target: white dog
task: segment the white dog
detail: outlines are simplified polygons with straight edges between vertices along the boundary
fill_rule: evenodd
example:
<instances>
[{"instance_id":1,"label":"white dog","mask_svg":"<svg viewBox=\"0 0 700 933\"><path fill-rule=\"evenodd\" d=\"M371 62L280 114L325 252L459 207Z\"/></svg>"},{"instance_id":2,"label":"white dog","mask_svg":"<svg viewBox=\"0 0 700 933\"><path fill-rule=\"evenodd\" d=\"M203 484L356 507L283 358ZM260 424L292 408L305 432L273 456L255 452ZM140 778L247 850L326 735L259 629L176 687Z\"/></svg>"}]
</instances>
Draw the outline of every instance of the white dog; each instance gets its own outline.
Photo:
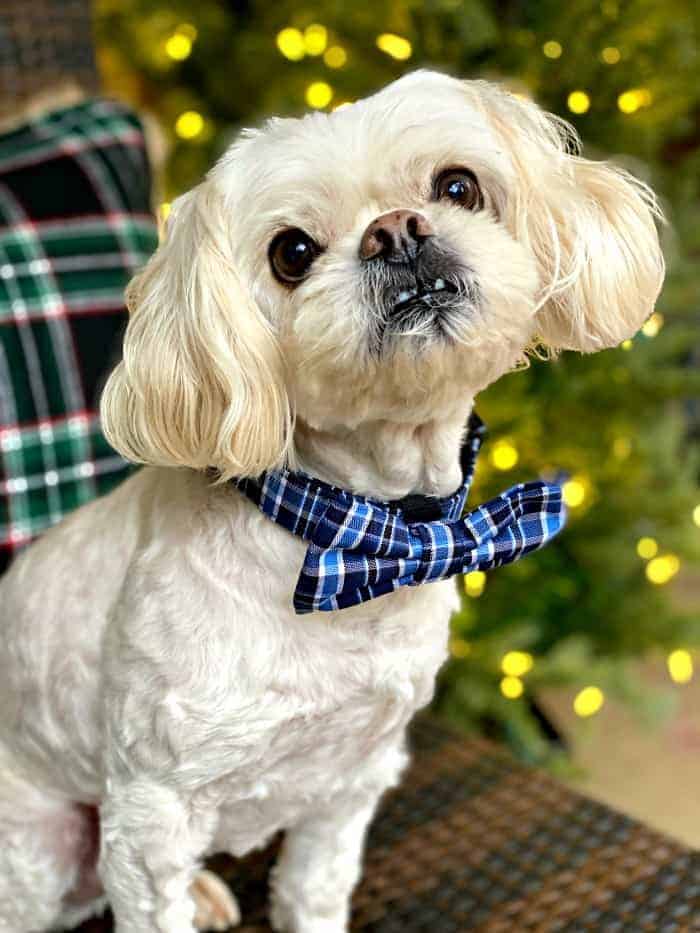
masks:
<instances>
[{"instance_id":1,"label":"white dog","mask_svg":"<svg viewBox=\"0 0 700 933\"><path fill-rule=\"evenodd\" d=\"M408 588L342 611L296 615L291 600L307 544L266 518L229 480L286 465L379 501L420 492L444 497L460 485L459 447L476 392L524 361L529 346L596 351L631 337L652 310L663 276L653 194L625 172L577 156L572 128L492 84L417 71L346 110L279 120L243 134L198 187L175 202L165 242L129 289L130 318L123 360L110 378L103 400L104 426L115 448L146 467L110 495L77 511L20 557L0 585L0 932L22 933L73 922L109 900L119 933L182 933L237 921L236 905L220 882L197 869L204 854L224 850L242 856L283 828L287 837L272 882L272 919L277 931L339 933L347 928L350 894L359 877L364 833L383 790L397 781L405 763L404 732L415 710L427 704L446 651L449 618L458 601L454 580Z\"/></svg>"}]
</instances>

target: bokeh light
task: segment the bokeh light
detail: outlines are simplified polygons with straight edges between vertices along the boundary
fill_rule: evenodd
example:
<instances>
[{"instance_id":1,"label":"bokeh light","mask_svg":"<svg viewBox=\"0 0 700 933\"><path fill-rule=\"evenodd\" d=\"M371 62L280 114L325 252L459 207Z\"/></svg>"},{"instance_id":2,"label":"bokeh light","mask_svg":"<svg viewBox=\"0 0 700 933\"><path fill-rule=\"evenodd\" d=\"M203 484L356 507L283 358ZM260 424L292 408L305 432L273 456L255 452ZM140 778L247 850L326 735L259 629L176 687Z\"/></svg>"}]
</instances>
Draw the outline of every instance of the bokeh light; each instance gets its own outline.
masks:
<instances>
[{"instance_id":1,"label":"bokeh light","mask_svg":"<svg viewBox=\"0 0 700 933\"><path fill-rule=\"evenodd\" d=\"M664 316L659 312L654 312L642 326L641 331L646 337L655 337L659 332L664 322Z\"/></svg>"},{"instance_id":2,"label":"bokeh light","mask_svg":"<svg viewBox=\"0 0 700 933\"><path fill-rule=\"evenodd\" d=\"M470 596L475 598L481 596L484 590L486 582L486 574L482 571L473 571L464 575L464 582L465 592Z\"/></svg>"},{"instance_id":3,"label":"bokeh light","mask_svg":"<svg viewBox=\"0 0 700 933\"><path fill-rule=\"evenodd\" d=\"M621 58L621 52L616 46L608 46L603 48L600 54L600 57L603 63L610 65L617 64Z\"/></svg>"},{"instance_id":4,"label":"bokeh light","mask_svg":"<svg viewBox=\"0 0 700 933\"><path fill-rule=\"evenodd\" d=\"M183 113L179 116L175 124L175 131L178 136L184 140L190 140L195 138L201 134L204 128L205 122L201 114L196 111L190 110Z\"/></svg>"},{"instance_id":5,"label":"bokeh light","mask_svg":"<svg viewBox=\"0 0 700 933\"><path fill-rule=\"evenodd\" d=\"M543 44L543 53L547 58L554 59L561 57L563 50L562 46L557 40L549 40Z\"/></svg>"},{"instance_id":6,"label":"bokeh light","mask_svg":"<svg viewBox=\"0 0 700 933\"><path fill-rule=\"evenodd\" d=\"M588 93L582 90L575 90L568 95L567 100L567 106L571 112L578 115L585 114L590 108L591 99Z\"/></svg>"},{"instance_id":7,"label":"bokeh light","mask_svg":"<svg viewBox=\"0 0 700 933\"><path fill-rule=\"evenodd\" d=\"M617 102L619 110L624 114L630 115L634 113L643 107L647 107L651 105L653 98L651 91L647 88L635 88L622 92L618 97Z\"/></svg>"},{"instance_id":8,"label":"bokeh light","mask_svg":"<svg viewBox=\"0 0 700 933\"><path fill-rule=\"evenodd\" d=\"M347 63L347 53L343 47L339 46L331 46L324 52L324 63L330 68L341 68Z\"/></svg>"},{"instance_id":9,"label":"bokeh light","mask_svg":"<svg viewBox=\"0 0 700 933\"><path fill-rule=\"evenodd\" d=\"M676 649L669 654L667 660L667 664L669 675L674 682L680 684L687 684L692 680L694 673L694 669L692 657L688 651L684 649Z\"/></svg>"},{"instance_id":10,"label":"bokeh light","mask_svg":"<svg viewBox=\"0 0 700 933\"><path fill-rule=\"evenodd\" d=\"M493 447L490 456L491 462L496 469L503 471L507 471L513 468L517 465L519 458L518 450L510 440L504 438L497 441Z\"/></svg>"},{"instance_id":11,"label":"bokeh light","mask_svg":"<svg viewBox=\"0 0 700 933\"><path fill-rule=\"evenodd\" d=\"M305 46L304 37L300 31L295 28L289 27L281 30L277 35L276 42L279 50L283 56L292 61L299 61L305 56Z\"/></svg>"},{"instance_id":12,"label":"bokeh light","mask_svg":"<svg viewBox=\"0 0 700 933\"><path fill-rule=\"evenodd\" d=\"M524 685L522 681L519 677L511 676L504 676L500 682L500 688L502 695L509 699L517 699L524 693Z\"/></svg>"},{"instance_id":13,"label":"bokeh light","mask_svg":"<svg viewBox=\"0 0 700 933\"><path fill-rule=\"evenodd\" d=\"M328 34L326 27L320 24L311 24L305 30L303 36L304 48L307 54L311 56L317 56L322 54L325 50L327 46Z\"/></svg>"},{"instance_id":14,"label":"bokeh light","mask_svg":"<svg viewBox=\"0 0 700 933\"><path fill-rule=\"evenodd\" d=\"M654 538L650 537L643 537L638 540L636 549L637 553L642 559L649 560L655 557L658 552L658 544Z\"/></svg>"},{"instance_id":15,"label":"bokeh light","mask_svg":"<svg viewBox=\"0 0 700 933\"><path fill-rule=\"evenodd\" d=\"M605 697L602 690L596 686L587 686L580 691L575 697L573 703L574 710L577 715L584 718L591 716L598 712L603 706Z\"/></svg>"},{"instance_id":16,"label":"bokeh light","mask_svg":"<svg viewBox=\"0 0 700 933\"><path fill-rule=\"evenodd\" d=\"M175 33L167 39L165 46L167 55L174 60L181 61L185 59L190 55L192 48L192 40L189 36L179 33Z\"/></svg>"},{"instance_id":17,"label":"bokeh light","mask_svg":"<svg viewBox=\"0 0 700 933\"><path fill-rule=\"evenodd\" d=\"M655 585L663 585L668 583L678 572L680 568L680 561L676 554L665 554L667 555L657 556L650 560L645 569L645 572L648 580Z\"/></svg>"},{"instance_id":18,"label":"bokeh light","mask_svg":"<svg viewBox=\"0 0 700 933\"><path fill-rule=\"evenodd\" d=\"M317 81L312 83L307 87L305 97L307 104L311 107L317 109L323 109L330 103L333 97L333 89L327 82L321 81Z\"/></svg>"},{"instance_id":19,"label":"bokeh light","mask_svg":"<svg viewBox=\"0 0 700 933\"><path fill-rule=\"evenodd\" d=\"M532 669L534 664L534 660L531 654L524 651L514 650L506 653L503 658L501 664L502 671L506 675L514 677L522 677Z\"/></svg>"},{"instance_id":20,"label":"bokeh light","mask_svg":"<svg viewBox=\"0 0 700 933\"><path fill-rule=\"evenodd\" d=\"M388 33L384 33L377 37L376 44L379 49L395 59L402 61L409 59L412 54L412 46L409 40L394 34Z\"/></svg>"},{"instance_id":21,"label":"bokeh light","mask_svg":"<svg viewBox=\"0 0 700 933\"><path fill-rule=\"evenodd\" d=\"M566 505L571 508L577 508L584 504L587 494L587 483L581 476L575 476L563 483L562 491L563 499Z\"/></svg>"}]
</instances>

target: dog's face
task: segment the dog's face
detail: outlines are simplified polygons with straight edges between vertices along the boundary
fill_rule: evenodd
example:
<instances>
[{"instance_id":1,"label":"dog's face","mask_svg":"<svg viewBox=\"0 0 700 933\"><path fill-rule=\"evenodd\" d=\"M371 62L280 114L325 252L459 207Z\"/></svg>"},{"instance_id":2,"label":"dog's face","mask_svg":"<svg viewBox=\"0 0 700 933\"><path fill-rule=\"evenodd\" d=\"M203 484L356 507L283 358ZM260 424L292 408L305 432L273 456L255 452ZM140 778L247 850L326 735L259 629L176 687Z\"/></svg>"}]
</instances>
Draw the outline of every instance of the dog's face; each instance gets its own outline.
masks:
<instances>
[{"instance_id":1,"label":"dog's face","mask_svg":"<svg viewBox=\"0 0 700 933\"><path fill-rule=\"evenodd\" d=\"M508 225L508 196L516 190L517 175L486 114L466 103L461 83L426 75L398 82L372 98L332 114L314 114L303 120L279 120L239 143L211 174L234 221L234 259L262 312L280 338L297 415L320 427L342 420L351 425L367 418L430 418L438 406L460 403L519 361L534 332L538 274L535 256Z\"/></svg>"},{"instance_id":2,"label":"dog's face","mask_svg":"<svg viewBox=\"0 0 700 933\"><path fill-rule=\"evenodd\" d=\"M301 120L272 120L263 130L243 134L200 186L175 203L166 241L130 290L132 318L126 337L125 360L108 383L103 408L108 436L128 457L146 462L214 466L227 475L255 473L280 462L291 451L293 418L330 430L379 419L417 423L464 409L478 391L521 362L535 339L553 348L593 350L613 345L633 334L652 309L663 275L651 192L622 172L570 153L573 136L565 125L489 83L458 81L436 73L418 72L398 81L375 96L331 114L313 114Z\"/></svg>"}]
</instances>

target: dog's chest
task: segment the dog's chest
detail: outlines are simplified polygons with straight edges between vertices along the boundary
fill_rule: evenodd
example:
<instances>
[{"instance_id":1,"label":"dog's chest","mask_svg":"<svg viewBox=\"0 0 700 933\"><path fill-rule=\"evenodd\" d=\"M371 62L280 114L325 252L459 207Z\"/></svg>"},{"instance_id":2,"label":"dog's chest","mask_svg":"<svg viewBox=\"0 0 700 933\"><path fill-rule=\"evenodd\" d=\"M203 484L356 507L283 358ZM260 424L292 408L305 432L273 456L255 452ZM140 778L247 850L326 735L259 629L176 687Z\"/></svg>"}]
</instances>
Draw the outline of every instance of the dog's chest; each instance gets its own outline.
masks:
<instances>
[{"instance_id":1,"label":"dog's chest","mask_svg":"<svg viewBox=\"0 0 700 933\"><path fill-rule=\"evenodd\" d=\"M256 713L267 726L256 742L257 759L231 777L235 788L225 777L220 784L222 832L240 853L311 812L332 804L334 798L355 794L375 793L397 780L405 760L403 741L405 729L416 710L428 703L432 697L436 674L445 657L449 608L439 585L431 595L426 594L417 602L430 614L410 615L413 628L404 630L404 639L357 632L341 646L334 638L316 645L292 680L288 670L272 683L262 698ZM227 800L237 801L232 808ZM410 621L402 617L402 626ZM250 726L259 729L259 722Z\"/></svg>"}]
</instances>

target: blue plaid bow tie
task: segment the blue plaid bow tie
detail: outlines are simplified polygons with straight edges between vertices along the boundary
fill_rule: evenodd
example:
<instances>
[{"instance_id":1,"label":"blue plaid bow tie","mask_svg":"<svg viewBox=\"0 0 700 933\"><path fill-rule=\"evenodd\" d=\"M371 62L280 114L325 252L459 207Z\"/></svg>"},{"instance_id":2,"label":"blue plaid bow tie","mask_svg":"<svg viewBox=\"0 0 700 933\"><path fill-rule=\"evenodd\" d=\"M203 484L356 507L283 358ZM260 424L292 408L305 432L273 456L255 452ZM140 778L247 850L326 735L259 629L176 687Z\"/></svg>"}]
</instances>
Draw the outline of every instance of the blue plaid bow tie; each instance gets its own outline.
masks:
<instances>
[{"instance_id":1,"label":"blue plaid bow tie","mask_svg":"<svg viewBox=\"0 0 700 933\"><path fill-rule=\"evenodd\" d=\"M294 608L297 613L343 609L393 591L404 585L412 586L476 570L487 570L512 562L547 543L563 527L566 517L560 485L540 481L520 484L462 516L485 429L481 421L473 414L462 453L463 483L452 496L443 499L412 495L392 502L380 502L334 487L304 474L284 470L268 472L258 478L237 480L237 487L271 519L310 543L294 593Z\"/></svg>"}]
</instances>

